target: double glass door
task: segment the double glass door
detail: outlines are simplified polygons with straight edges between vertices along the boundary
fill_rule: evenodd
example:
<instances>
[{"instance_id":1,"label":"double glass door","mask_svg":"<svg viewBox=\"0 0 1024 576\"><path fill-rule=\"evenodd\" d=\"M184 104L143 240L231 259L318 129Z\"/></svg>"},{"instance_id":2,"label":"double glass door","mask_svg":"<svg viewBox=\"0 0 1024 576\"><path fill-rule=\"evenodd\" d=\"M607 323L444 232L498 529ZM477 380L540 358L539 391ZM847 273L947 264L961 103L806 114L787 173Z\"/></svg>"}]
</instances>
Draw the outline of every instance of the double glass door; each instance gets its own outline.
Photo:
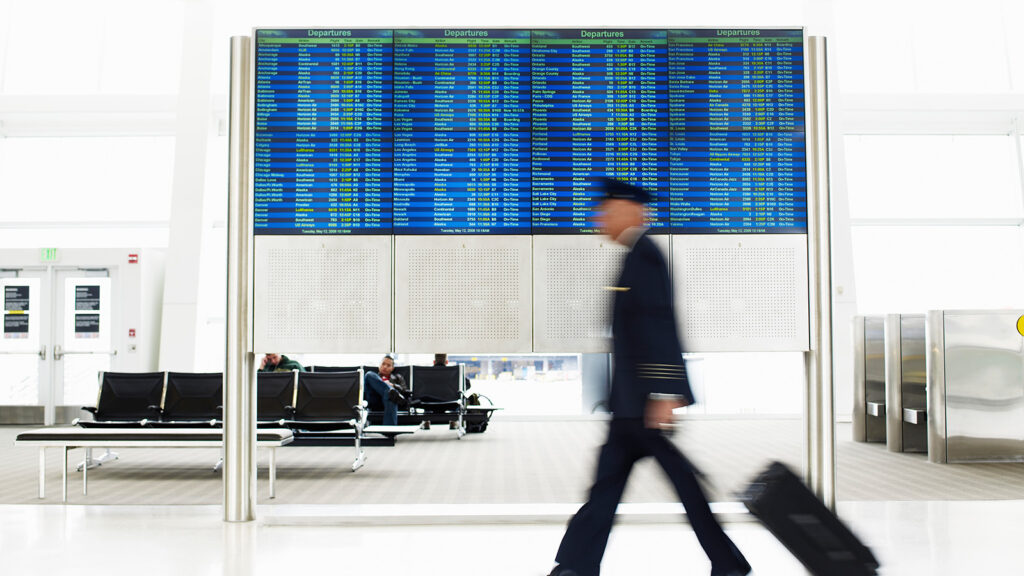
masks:
<instances>
[{"instance_id":1,"label":"double glass door","mask_svg":"<svg viewBox=\"0 0 1024 576\"><path fill-rule=\"evenodd\" d=\"M87 268L79 267L40 266L0 270L3 310L3 325L0 329L0 424L65 423L78 416L82 406L94 405L97 397L99 371L109 371L116 351L113 346L113 329L116 312L112 307L115 270L108 267Z\"/></svg>"}]
</instances>

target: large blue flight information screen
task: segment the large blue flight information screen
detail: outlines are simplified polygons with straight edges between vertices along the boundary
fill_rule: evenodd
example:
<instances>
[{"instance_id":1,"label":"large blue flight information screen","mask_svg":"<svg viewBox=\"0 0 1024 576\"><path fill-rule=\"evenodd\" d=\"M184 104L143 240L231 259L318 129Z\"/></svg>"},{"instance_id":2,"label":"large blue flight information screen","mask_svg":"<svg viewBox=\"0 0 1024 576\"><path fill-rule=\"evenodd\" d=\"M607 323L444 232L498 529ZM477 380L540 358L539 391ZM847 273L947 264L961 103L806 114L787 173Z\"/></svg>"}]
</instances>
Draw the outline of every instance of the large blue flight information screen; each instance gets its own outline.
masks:
<instances>
[{"instance_id":1,"label":"large blue flight information screen","mask_svg":"<svg viewBox=\"0 0 1024 576\"><path fill-rule=\"evenodd\" d=\"M254 234L576 234L597 232L591 220L598 176L608 176L638 184L653 194L648 216L654 233L697 234L746 233L806 233L806 171L802 29L561 29L539 30L491 29L289 29L256 31L254 163Z\"/></svg>"},{"instance_id":2,"label":"large blue flight information screen","mask_svg":"<svg viewBox=\"0 0 1024 576\"><path fill-rule=\"evenodd\" d=\"M375 234L391 232L392 175L392 31L358 29L354 30L257 30L254 156L254 234Z\"/></svg>"},{"instance_id":3,"label":"large blue flight information screen","mask_svg":"<svg viewBox=\"0 0 1024 576\"><path fill-rule=\"evenodd\" d=\"M678 234L696 234L742 232L806 232L806 178L804 120L803 36L800 30L669 30L669 60L670 120L672 133L670 190L672 231Z\"/></svg>"},{"instance_id":4,"label":"large blue flight information screen","mask_svg":"<svg viewBox=\"0 0 1024 576\"><path fill-rule=\"evenodd\" d=\"M648 190L655 199L649 206L650 223L654 231L668 231L669 220L668 171L668 75L666 30L556 30L534 31L532 42L533 85L533 227L535 233L561 233L596 232L590 221L597 193L595 175L603 175L631 182Z\"/></svg>"},{"instance_id":5,"label":"large blue flight information screen","mask_svg":"<svg viewBox=\"0 0 1024 576\"><path fill-rule=\"evenodd\" d=\"M502 30L435 30L395 30L394 49L394 119L394 234L471 233L530 234L530 31Z\"/></svg>"}]
</instances>

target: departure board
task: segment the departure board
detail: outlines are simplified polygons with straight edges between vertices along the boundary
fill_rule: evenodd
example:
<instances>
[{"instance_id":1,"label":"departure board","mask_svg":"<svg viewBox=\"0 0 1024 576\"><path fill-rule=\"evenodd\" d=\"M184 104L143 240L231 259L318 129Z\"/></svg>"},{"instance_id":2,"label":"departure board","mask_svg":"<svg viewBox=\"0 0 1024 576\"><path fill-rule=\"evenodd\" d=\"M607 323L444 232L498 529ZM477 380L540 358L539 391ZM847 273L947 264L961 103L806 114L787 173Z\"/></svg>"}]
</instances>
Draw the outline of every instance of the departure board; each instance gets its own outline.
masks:
<instances>
[{"instance_id":1,"label":"departure board","mask_svg":"<svg viewBox=\"0 0 1024 576\"><path fill-rule=\"evenodd\" d=\"M392 30L258 30L256 40L255 134L254 139L254 234L386 234L391 232L392 177Z\"/></svg>"},{"instance_id":2,"label":"departure board","mask_svg":"<svg viewBox=\"0 0 1024 576\"><path fill-rule=\"evenodd\" d=\"M706 30L669 30L669 62L670 118L672 134L670 183L672 231L678 234L695 234L741 232L767 233L806 232L806 179L804 119L803 34L801 30Z\"/></svg>"},{"instance_id":3,"label":"departure board","mask_svg":"<svg viewBox=\"0 0 1024 576\"><path fill-rule=\"evenodd\" d=\"M667 34L665 30L625 30L556 30L534 31L532 39L533 103L533 227L535 233L572 233L597 231L590 222L598 190L594 175L604 175L637 184L650 192L654 199L650 206L651 227L666 232L669 222L668 170L669 166Z\"/></svg>"},{"instance_id":4,"label":"departure board","mask_svg":"<svg viewBox=\"0 0 1024 576\"><path fill-rule=\"evenodd\" d=\"M530 234L530 31L502 30L436 30L396 30L394 40L394 155L394 234L475 233Z\"/></svg>"},{"instance_id":5,"label":"departure board","mask_svg":"<svg viewBox=\"0 0 1024 576\"><path fill-rule=\"evenodd\" d=\"M254 159L254 233L265 234L573 234L597 232L591 220L599 177L619 178L651 191L650 222L655 234L806 233L806 181L802 30L759 29L424 29L402 30L346 29L256 30Z\"/></svg>"}]
</instances>

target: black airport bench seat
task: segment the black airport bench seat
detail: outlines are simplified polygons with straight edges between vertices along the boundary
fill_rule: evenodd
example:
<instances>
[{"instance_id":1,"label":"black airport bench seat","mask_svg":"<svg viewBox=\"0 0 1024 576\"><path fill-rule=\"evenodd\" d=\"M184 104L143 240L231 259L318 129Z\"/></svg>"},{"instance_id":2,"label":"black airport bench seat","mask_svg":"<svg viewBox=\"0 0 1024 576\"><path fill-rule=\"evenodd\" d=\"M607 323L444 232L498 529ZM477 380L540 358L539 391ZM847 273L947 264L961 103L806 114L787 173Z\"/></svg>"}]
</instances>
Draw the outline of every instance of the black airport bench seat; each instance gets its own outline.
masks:
<instances>
[{"instance_id":1,"label":"black airport bench seat","mask_svg":"<svg viewBox=\"0 0 1024 576\"><path fill-rule=\"evenodd\" d=\"M470 405L466 390L464 364L448 366L396 366L394 372L402 375L410 391L409 408L398 412L398 425L421 427L437 424L448 424L456 431L458 439L467 433L481 433L486 430L493 412L502 408L491 405ZM313 373L328 373L359 370L376 372L379 368L369 366L349 367L312 366ZM384 416L382 405L369 405L368 423L373 426L382 424Z\"/></svg>"},{"instance_id":2,"label":"black airport bench seat","mask_svg":"<svg viewBox=\"0 0 1024 576\"><path fill-rule=\"evenodd\" d=\"M356 455L351 468L357 471L365 461L362 445L393 446L396 435L414 432L415 427L367 429L365 403L362 398L362 374L359 370L324 374L297 372L261 372L257 374L257 427L288 429L293 437L292 445L355 445ZM83 408L92 417L78 419L73 423L88 429L161 429L206 427L217 430L222 427L223 374L217 373L153 372L145 373L100 372L97 406Z\"/></svg>"},{"instance_id":3,"label":"black airport bench seat","mask_svg":"<svg viewBox=\"0 0 1024 576\"><path fill-rule=\"evenodd\" d=\"M219 427L222 421L223 374L218 373L152 372L148 373L100 372L97 402L95 407L83 407L82 410L92 415L91 419L84 418L78 419L73 423L86 428L169 427L197 427L202 426Z\"/></svg>"}]
</instances>

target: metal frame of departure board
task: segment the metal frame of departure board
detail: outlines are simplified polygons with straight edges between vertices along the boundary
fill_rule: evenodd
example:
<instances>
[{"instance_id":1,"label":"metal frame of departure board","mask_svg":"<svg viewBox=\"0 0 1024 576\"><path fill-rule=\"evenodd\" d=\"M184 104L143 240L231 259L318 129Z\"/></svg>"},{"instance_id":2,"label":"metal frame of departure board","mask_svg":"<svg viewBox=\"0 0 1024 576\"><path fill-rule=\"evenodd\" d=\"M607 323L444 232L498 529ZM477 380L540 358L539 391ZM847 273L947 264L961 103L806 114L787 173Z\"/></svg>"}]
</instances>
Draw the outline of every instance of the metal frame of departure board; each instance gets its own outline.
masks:
<instances>
[{"instance_id":1,"label":"metal frame of departure board","mask_svg":"<svg viewBox=\"0 0 1024 576\"><path fill-rule=\"evenodd\" d=\"M263 352L253 330L253 280L269 270L255 270L252 263L264 240L253 234L253 189L254 113L248 108L255 108L255 48L249 37L232 37L229 179L227 342L228 360L225 375L225 433L224 520L231 522L249 521L255 518L256 491L255 428L255 390L256 352ZM831 371L831 294L828 141L827 60L825 37L802 37L805 62L804 101L805 112L807 216L806 244L803 248L808 282L809 346L803 349L806 366L804 478L807 483L827 505L835 507L835 481L833 391ZM671 260L678 247L716 237L712 235L673 235ZM757 245L764 235L734 235L737 250ZM310 279L311 283L332 281L333 275L325 273ZM499 237L476 237L472 241L489 243L505 240ZM772 319L750 314L751 321L771 323ZM336 237L348 248L355 237ZM428 239L454 241L461 238L450 236ZM800 235L789 233L788 240L797 241Z\"/></svg>"},{"instance_id":2,"label":"metal frame of departure board","mask_svg":"<svg viewBox=\"0 0 1024 576\"><path fill-rule=\"evenodd\" d=\"M572 234L597 232L590 221L597 176L610 175L638 183L655 193L649 210L653 234L806 233L807 210L805 32L799 27L729 28L344 28L254 28L254 51L250 66L255 234ZM260 45L272 34L281 46L311 46L326 53L295 52L296 70L261 71ZM283 86L295 81L295 91L321 104L302 108L288 98L264 105L275 80ZM779 34L789 46L757 46L738 54L732 47ZM288 154L303 172L298 176L279 173ZM298 64L319 59L327 69L298 72ZM795 78L781 89L774 75L783 68ZM306 130L284 130L289 119ZM375 105L383 114L378 118L369 113Z\"/></svg>"}]
</instances>

